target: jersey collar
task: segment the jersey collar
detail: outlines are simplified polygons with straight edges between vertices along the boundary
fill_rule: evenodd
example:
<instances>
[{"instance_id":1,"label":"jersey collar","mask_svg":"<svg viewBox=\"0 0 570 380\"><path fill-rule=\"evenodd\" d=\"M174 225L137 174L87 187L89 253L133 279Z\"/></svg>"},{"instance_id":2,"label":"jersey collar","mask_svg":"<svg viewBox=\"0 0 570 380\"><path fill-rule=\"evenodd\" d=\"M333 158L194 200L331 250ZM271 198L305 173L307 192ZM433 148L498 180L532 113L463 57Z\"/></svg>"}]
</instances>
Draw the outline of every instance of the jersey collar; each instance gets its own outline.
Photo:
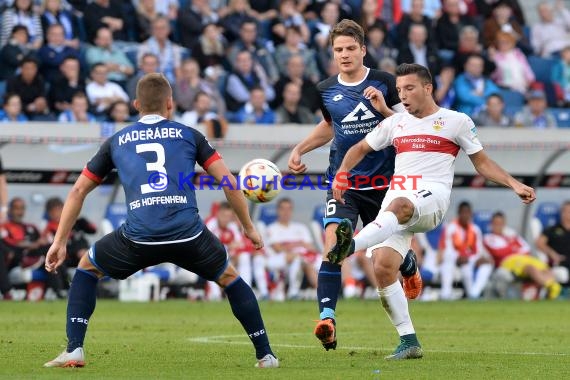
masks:
<instances>
[{"instance_id":1,"label":"jersey collar","mask_svg":"<svg viewBox=\"0 0 570 380\"><path fill-rule=\"evenodd\" d=\"M362 80L361 80L357 82L347 82L342 80L340 74L338 74L337 79L340 84L344 86L357 86L364 82L364 80L368 77L370 70L370 68L366 67L366 73Z\"/></svg>"},{"instance_id":2,"label":"jersey collar","mask_svg":"<svg viewBox=\"0 0 570 380\"><path fill-rule=\"evenodd\" d=\"M165 119L163 116L156 114L150 114L142 117L137 121L144 124L154 124L161 121Z\"/></svg>"}]
</instances>

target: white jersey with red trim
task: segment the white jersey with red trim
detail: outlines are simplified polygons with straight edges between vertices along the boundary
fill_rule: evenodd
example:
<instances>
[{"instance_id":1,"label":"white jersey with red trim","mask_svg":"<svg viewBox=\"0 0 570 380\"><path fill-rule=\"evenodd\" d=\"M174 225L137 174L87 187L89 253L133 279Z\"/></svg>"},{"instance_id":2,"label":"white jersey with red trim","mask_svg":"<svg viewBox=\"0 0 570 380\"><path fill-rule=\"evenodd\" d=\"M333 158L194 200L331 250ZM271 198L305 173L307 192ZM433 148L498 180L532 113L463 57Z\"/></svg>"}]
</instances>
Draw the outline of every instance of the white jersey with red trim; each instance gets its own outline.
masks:
<instances>
[{"instance_id":1,"label":"white jersey with red trim","mask_svg":"<svg viewBox=\"0 0 570 380\"><path fill-rule=\"evenodd\" d=\"M429 116L419 119L408 113L397 113L381 122L377 127L366 136L366 140L372 149L379 150L393 144L396 150L395 171L394 176L403 177L408 179L421 176L417 183L433 182L445 184L451 190L454 174L455 160L461 148L469 155L479 152L483 148L477 136L477 131L471 118L465 114L444 108L440 108L437 112Z\"/></svg>"}]
</instances>

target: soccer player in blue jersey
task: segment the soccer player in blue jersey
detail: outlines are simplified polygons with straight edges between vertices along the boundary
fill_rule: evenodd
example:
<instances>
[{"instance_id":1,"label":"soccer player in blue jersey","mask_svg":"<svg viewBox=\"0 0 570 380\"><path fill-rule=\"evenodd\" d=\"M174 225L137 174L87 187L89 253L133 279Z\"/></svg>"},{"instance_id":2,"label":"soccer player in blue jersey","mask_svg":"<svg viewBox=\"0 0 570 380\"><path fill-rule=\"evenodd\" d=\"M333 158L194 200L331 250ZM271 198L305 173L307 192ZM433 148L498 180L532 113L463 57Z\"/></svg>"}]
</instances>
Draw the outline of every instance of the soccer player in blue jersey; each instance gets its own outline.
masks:
<instances>
[{"instance_id":1,"label":"soccer player in blue jersey","mask_svg":"<svg viewBox=\"0 0 570 380\"><path fill-rule=\"evenodd\" d=\"M135 105L141 116L138 122L119 131L103 143L97 154L89 161L70 192L64 206L59 227L47 255L45 266L49 272L55 272L65 260L67 239L86 197L112 169L116 169L125 192L128 213L126 222L116 230L96 242L81 260L71 284L68 301L66 329L68 341L67 349L52 361L45 363L45 367L80 367L85 365L83 345L88 323L95 308L97 281L104 276L123 280L143 268L165 262L170 262L217 283L225 290L234 315L242 325L254 345L257 359L256 367L265 368L279 367L279 363L272 352L257 301L251 289L241 278L230 262L224 246L204 225L198 213L194 189L188 181L197 163L219 181L230 182L231 186L224 187L224 193L243 226L245 234L258 249L264 245L248 213L246 201L233 176L219 155L199 131L169 120L174 107L171 87L163 74L153 73L144 76L137 85Z\"/></svg>"},{"instance_id":2,"label":"soccer player in blue jersey","mask_svg":"<svg viewBox=\"0 0 570 380\"><path fill-rule=\"evenodd\" d=\"M317 84L321 99L321 108L324 118L305 139L294 148L290 155L288 164L291 171L297 174L305 172L307 168L301 160L302 155L326 144L332 140L327 176L331 182L337 174L350 182L351 186L345 195L346 203L342 204L334 199L330 188L327 193L326 211L323 223L325 227L325 242L324 253L328 252L336 242L335 232L340 221L344 218L350 219L355 228L359 215L365 226L376 218L387 189L377 189L385 183L371 184L371 179L380 176L390 181L394 168L395 150L391 147L370 154L349 173L336 173L347 151L365 137L378 123L395 112L402 112L404 108L399 99L395 85L395 79L391 74L365 67L363 61L366 51L363 30L355 21L345 19L333 27L330 33L330 42L333 49L334 59L339 69L339 74ZM317 294L319 306L320 319L315 329L315 335L321 342L326 350L335 349L337 344L335 310L341 286L341 266L328 260L327 256L323 253L323 261L319 272ZM404 290L408 298L417 298L422 286L414 255L411 250L403 261L400 270L404 279ZM378 92L374 89L379 90L382 96L369 96Z\"/></svg>"}]
</instances>

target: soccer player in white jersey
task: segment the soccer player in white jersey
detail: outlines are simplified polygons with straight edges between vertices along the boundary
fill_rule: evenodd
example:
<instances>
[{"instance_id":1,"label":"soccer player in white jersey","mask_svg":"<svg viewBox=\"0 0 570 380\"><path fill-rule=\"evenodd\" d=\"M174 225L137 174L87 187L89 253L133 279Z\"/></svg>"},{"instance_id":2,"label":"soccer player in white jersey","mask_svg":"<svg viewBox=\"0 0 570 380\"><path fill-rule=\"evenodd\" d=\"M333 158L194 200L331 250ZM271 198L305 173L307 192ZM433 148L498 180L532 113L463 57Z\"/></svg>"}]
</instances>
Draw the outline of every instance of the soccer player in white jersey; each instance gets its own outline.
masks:
<instances>
[{"instance_id":1,"label":"soccer player in white jersey","mask_svg":"<svg viewBox=\"0 0 570 380\"><path fill-rule=\"evenodd\" d=\"M400 184L392 182L376 219L363 228L358 235L352 238L352 225L347 219L340 222L336 231L337 243L328 254L329 261L338 263L355 251L368 248L371 253L380 297L384 308L400 336L400 345L385 359L409 359L422 357L423 353L408 312L408 304L398 278L398 269L409 248L413 233L429 231L440 224L448 208L454 173L454 162L460 148L466 152L479 174L492 181L512 189L527 204L536 200L534 190L515 179L488 157L478 139L476 129L471 119L465 114L438 107L433 98L432 76L427 68L417 64L402 64L396 70L396 85L399 96L407 112L397 113L383 121L360 142L352 147L346 154L337 172L348 172L368 153L393 145L396 149L395 176ZM342 203L346 186L337 176L333 184L333 194L336 200ZM364 91L373 101L374 106L382 106L383 100L372 87Z\"/></svg>"}]
</instances>

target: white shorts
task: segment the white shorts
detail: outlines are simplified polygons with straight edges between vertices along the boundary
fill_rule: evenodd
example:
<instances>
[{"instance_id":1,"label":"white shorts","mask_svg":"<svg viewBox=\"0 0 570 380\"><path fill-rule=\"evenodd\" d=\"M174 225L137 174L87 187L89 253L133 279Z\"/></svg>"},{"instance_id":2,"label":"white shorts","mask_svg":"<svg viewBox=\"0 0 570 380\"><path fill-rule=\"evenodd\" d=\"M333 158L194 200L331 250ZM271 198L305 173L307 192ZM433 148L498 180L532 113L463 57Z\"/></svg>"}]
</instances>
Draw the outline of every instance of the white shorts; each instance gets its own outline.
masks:
<instances>
[{"instance_id":1,"label":"white shorts","mask_svg":"<svg viewBox=\"0 0 570 380\"><path fill-rule=\"evenodd\" d=\"M381 247L391 247L403 256L404 258L410 248L412 238L414 233L426 232L435 228L442 222L450 203L450 187L444 184L430 182L432 183L419 183L416 190L388 190L381 207L379 214L385 211L392 200L402 197L409 199L414 205L414 213L411 219L406 223L399 226L400 230L383 242L367 249L367 256L371 258L373 249Z\"/></svg>"}]
</instances>

